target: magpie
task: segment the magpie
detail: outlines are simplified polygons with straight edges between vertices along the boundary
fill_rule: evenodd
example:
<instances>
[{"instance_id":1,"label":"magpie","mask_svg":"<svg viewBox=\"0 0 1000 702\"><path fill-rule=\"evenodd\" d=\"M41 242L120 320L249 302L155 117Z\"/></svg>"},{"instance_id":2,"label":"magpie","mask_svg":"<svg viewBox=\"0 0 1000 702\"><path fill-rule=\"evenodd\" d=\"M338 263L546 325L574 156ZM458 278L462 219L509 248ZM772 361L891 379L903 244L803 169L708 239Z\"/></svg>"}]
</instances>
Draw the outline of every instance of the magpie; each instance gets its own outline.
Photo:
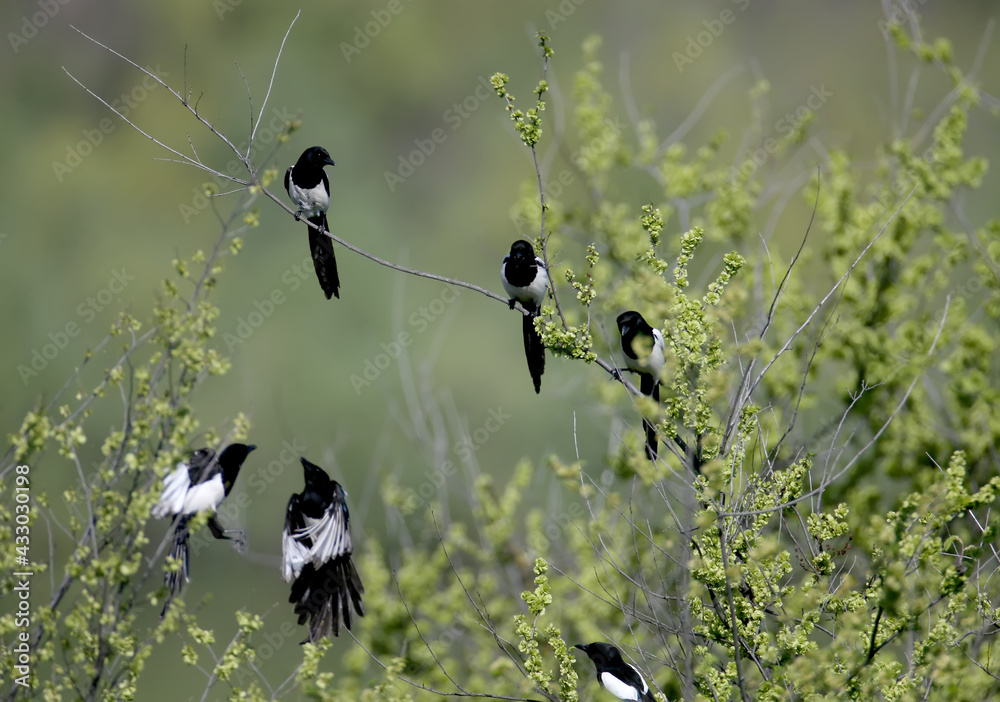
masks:
<instances>
[{"instance_id":1,"label":"magpie","mask_svg":"<svg viewBox=\"0 0 1000 702\"><path fill-rule=\"evenodd\" d=\"M288 168L284 177L284 186L297 209L296 218L297 222L304 214L310 223L319 226L325 232L329 231L326 214L330 201L330 191L328 177L323 169L325 165L336 165L328 153L323 147L314 146L305 150L294 165ZM332 241L329 237L313 228L308 228L310 247L316 273L322 289L327 299L334 295L339 299L340 283Z\"/></svg>"},{"instance_id":2,"label":"magpie","mask_svg":"<svg viewBox=\"0 0 1000 702\"><path fill-rule=\"evenodd\" d=\"M549 285L549 279L543 260L535 255L532 244L525 240L517 240L511 246L510 253L504 257L501 269L502 282L509 299L509 308L513 309L517 301L531 314L522 316L523 343L528 366L536 394L540 392L541 377L544 372L545 360L545 348L533 322L538 316Z\"/></svg>"},{"instance_id":3,"label":"magpie","mask_svg":"<svg viewBox=\"0 0 1000 702\"><path fill-rule=\"evenodd\" d=\"M640 702L655 702L648 685L636 667L624 661L618 649L613 645L601 642L595 642L590 644L575 644L576 648L583 650L594 663L599 684L620 700Z\"/></svg>"},{"instance_id":4,"label":"magpie","mask_svg":"<svg viewBox=\"0 0 1000 702\"><path fill-rule=\"evenodd\" d=\"M661 331L651 327L637 311L626 311L618 316L617 323L621 338L621 347L624 354L626 367L640 375L640 392L659 403L659 377L665 361L665 344ZM645 452L648 460L655 460L657 456L657 439L655 426L644 417L643 424L646 436Z\"/></svg>"},{"instance_id":5,"label":"magpie","mask_svg":"<svg viewBox=\"0 0 1000 702\"><path fill-rule=\"evenodd\" d=\"M174 471L165 477L163 491L158 502L151 510L152 517L159 519L176 517L170 556L181 563L181 569L164 572L164 581L169 592L160 617L165 615L172 599L189 579L188 523L197 513L209 511L213 512L208 521L209 530L216 539L234 540L239 551L245 550L245 532L237 529L229 530L223 529L216 519L214 512L230 492L242 466L248 455L257 446L235 443L228 446L217 456L214 450L206 448L195 450L188 461L178 463Z\"/></svg>"},{"instance_id":6,"label":"magpie","mask_svg":"<svg viewBox=\"0 0 1000 702\"><path fill-rule=\"evenodd\" d=\"M341 623L351 629L351 604L359 617L365 615L362 600L364 588L351 558L353 552L345 490L337 481L331 480L323 469L301 457L305 486L302 492L293 494L288 502L282 538L282 576L286 582L293 582L289 599L301 625L309 620L309 635L305 642L315 643L332 632L338 637Z\"/></svg>"}]
</instances>

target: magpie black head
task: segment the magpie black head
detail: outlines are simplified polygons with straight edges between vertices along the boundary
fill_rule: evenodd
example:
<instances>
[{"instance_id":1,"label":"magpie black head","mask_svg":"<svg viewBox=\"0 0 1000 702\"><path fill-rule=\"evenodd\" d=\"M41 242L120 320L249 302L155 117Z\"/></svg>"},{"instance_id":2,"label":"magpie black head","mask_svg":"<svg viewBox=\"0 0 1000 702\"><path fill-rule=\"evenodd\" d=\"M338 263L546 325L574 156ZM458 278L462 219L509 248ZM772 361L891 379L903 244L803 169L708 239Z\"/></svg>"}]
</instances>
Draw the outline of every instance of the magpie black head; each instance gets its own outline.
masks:
<instances>
[{"instance_id":1,"label":"magpie black head","mask_svg":"<svg viewBox=\"0 0 1000 702\"><path fill-rule=\"evenodd\" d=\"M306 485L322 485L330 482L330 477L324 470L314 463L312 463L304 458L298 457L302 464L302 473L306 481Z\"/></svg>"},{"instance_id":2,"label":"magpie black head","mask_svg":"<svg viewBox=\"0 0 1000 702\"><path fill-rule=\"evenodd\" d=\"M599 672L617 664L625 664L618 649L614 646L610 644L602 642L595 642L588 644L576 644L575 647L584 651L595 664Z\"/></svg>"},{"instance_id":3,"label":"magpie black head","mask_svg":"<svg viewBox=\"0 0 1000 702\"><path fill-rule=\"evenodd\" d=\"M233 443L226 447L219 456L218 461L225 475L235 477L249 453L256 449L255 445L247 445L240 443Z\"/></svg>"},{"instance_id":4,"label":"magpie black head","mask_svg":"<svg viewBox=\"0 0 1000 702\"><path fill-rule=\"evenodd\" d=\"M311 492L314 499L318 498L323 510L328 509L331 504L339 503L346 512L347 508L346 499L347 493L337 481L330 479L325 470L300 456L304 471L305 489L302 494L308 496Z\"/></svg>"},{"instance_id":5,"label":"magpie black head","mask_svg":"<svg viewBox=\"0 0 1000 702\"><path fill-rule=\"evenodd\" d=\"M321 168L326 165L336 166L336 165L325 148L318 146L313 146L305 150L299 158L297 164L307 164L317 168Z\"/></svg>"},{"instance_id":6,"label":"magpie black head","mask_svg":"<svg viewBox=\"0 0 1000 702\"><path fill-rule=\"evenodd\" d=\"M622 337L627 337L632 329L652 335L652 329L639 312L633 310L621 313L617 318L617 325Z\"/></svg>"},{"instance_id":7,"label":"magpie black head","mask_svg":"<svg viewBox=\"0 0 1000 702\"><path fill-rule=\"evenodd\" d=\"M521 261L534 262L535 254L532 244L527 241L522 239L514 242L511 246L509 257L516 262Z\"/></svg>"},{"instance_id":8,"label":"magpie black head","mask_svg":"<svg viewBox=\"0 0 1000 702\"><path fill-rule=\"evenodd\" d=\"M320 467L312 463L303 457L299 457L304 470L304 478L307 489L309 488L326 492L331 489L330 485L332 481L324 470Z\"/></svg>"}]
</instances>

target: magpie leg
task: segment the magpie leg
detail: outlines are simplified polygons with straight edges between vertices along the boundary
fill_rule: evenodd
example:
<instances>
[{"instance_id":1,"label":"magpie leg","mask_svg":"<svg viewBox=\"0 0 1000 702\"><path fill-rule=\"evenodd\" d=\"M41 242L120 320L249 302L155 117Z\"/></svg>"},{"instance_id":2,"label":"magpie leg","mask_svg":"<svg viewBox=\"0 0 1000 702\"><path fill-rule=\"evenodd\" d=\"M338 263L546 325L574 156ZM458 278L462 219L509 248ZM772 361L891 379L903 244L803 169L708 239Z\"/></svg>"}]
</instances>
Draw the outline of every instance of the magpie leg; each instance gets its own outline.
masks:
<instances>
[{"instance_id":1,"label":"magpie leg","mask_svg":"<svg viewBox=\"0 0 1000 702\"><path fill-rule=\"evenodd\" d=\"M245 531L241 529L223 529L216 519L215 514L209 518L208 527L214 538L222 540L230 540L234 541L234 549L241 554L245 553L247 549ZM235 536L230 536L227 534L235 534Z\"/></svg>"},{"instance_id":2,"label":"magpie leg","mask_svg":"<svg viewBox=\"0 0 1000 702\"><path fill-rule=\"evenodd\" d=\"M295 214L295 220L300 222L302 214L302 210L298 210Z\"/></svg>"},{"instance_id":3,"label":"magpie leg","mask_svg":"<svg viewBox=\"0 0 1000 702\"><path fill-rule=\"evenodd\" d=\"M508 305L510 310L513 310L517 301L513 298L512 298L508 300Z\"/></svg>"}]
</instances>

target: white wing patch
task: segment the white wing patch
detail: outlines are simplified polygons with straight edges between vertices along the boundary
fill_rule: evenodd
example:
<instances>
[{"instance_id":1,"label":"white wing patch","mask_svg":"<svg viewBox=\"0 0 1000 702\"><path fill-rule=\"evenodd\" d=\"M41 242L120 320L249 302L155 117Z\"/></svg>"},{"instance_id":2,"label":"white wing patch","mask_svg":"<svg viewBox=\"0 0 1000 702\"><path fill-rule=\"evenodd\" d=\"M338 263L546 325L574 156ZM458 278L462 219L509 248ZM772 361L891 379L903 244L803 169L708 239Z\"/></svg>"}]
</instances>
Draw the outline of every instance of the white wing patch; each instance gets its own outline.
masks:
<instances>
[{"instance_id":1,"label":"white wing patch","mask_svg":"<svg viewBox=\"0 0 1000 702\"><path fill-rule=\"evenodd\" d=\"M639 692L630 685L623 682L609 672L605 671L600 676L601 684L612 694L621 700L632 701L639 701Z\"/></svg>"},{"instance_id":2,"label":"white wing patch","mask_svg":"<svg viewBox=\"0 0 1000 702\"><path fill-rule=\"evenodd\" d=\"M188 489L184 499L182 511L183 514L193 514L205 511L214 511L225 497L225 490L220 471L207 481L194 486Z\"/></svg>"},{"instance_id":3,"label":"white wing patch","mask_svg":"<svg viewBox=\"0 0 1000 702\"><path fill-rule=\"evenodd\" d=\"M540 257L536 257L535 260L537 267L537 273L535 278L528 287L528 292L534 296L536 305L540 305L544 301L549 285L549 280L544 262Z\"/></svg>"},{"instance_id":4,"label":"white wing patch","mask_svg":"<svg viewBox=\"0 0 1000 702\"><path fill-rule=\"evenodd\" d=\"M665 363L665 342L661 332L659 329L654 328L653 331L654 342L652 351L648 360L648 364L655 377L659 375Z\"/></svg>"},{"instance_id":5,"label":"white wing patch","mask_svg":"<svg viewBox=\"0 0 1000 702\"><path fill-rule=\"evenodd\" d=\"M631 664L627 664L636 672L636 674L642 682L643 686L641 692L644 694L648 693L649 689L647 684L644 678L636 666Z\"/></svg>"},{"instance_id":6,"label":"white wing patch","mask_svg":"<svg viewBox=\"0 0 1000 702\"><path fill-rule=\"evenodd\" d=\"M164 488L158 503L152 510L152 517L159 519L179 514L184 506L185 497L190 486L188 467L186 463L180 462L174 471L164 478Z\"/></svg>"},{"instance_id":7,"label":"white wing patch","mask_svg":"<svg viewBox=\"0 0 1000 702\"><path fill-rule=\"evenodd\" d=\"M290 582L298 576L308 559L309 553L309 549L301 543L298 540L289 530L285 529L282 535L282 576L286 582Z\"/></svg>"}]
</instances>

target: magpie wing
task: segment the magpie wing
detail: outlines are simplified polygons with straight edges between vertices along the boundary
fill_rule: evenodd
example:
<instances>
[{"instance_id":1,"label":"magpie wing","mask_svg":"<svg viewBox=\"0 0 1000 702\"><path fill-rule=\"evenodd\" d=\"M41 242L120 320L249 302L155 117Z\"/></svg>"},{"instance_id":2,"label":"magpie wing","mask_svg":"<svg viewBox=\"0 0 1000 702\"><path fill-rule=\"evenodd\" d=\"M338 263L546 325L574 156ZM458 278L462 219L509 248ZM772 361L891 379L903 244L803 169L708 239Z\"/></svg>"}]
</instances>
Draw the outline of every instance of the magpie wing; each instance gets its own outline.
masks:
<instances>
[{"instance_id":1,"label":"magpie wing","mask_svg":"<svg viewBox=\"0 0 1000 702\"><path fill-rule=\"evenodd\" d=\"M300 505L301 494L295 493L290 498L286 510L285 522L282 534L282 575L285 582L290 582L299 576L309 556L309 544L303 543L302 539L308 541L307 537L303 537L298 535L305 527Z\"/></svg>"},{"instance_id":2,"label":"magpie wing","mask_svg":"<svg viewBox=\"0 0 1000 702\"><path fill-rule=\"evenodd\" d=\"M335 499L325 511L321 519L299 531L299 537L308 536L312 543L308 560L318 568L327 562L341 556L348 556L352 554L353 550L349 527L349 520L347 508L343 501Z\"/></svg>"},{"instance_id":3,"label":"magpie wing","mask_svg":"<svg viewBox=\"0 0 1000 702\"><path fill-rule=\"evenodd\" d=\"M188 462L188 472L190 485L197 485L206 482L213 477L220 469L218 464L215 460L216 455L215 450L204 448L194 451L191 458Z\"/></svg>"},{"instance_id":4,"label":"magpie wing","mask_svg":"<svg viewBox=\"0 0 1000 702\"><path fill-rule=\"evenodd\" d=\"M159 519L178 514L182 509L187 492L190 486L189 465L184 462L179 462L173 471L164 478L164 487L158 502L151 511L153 517Z\"/></svg>"}]
</instances>

